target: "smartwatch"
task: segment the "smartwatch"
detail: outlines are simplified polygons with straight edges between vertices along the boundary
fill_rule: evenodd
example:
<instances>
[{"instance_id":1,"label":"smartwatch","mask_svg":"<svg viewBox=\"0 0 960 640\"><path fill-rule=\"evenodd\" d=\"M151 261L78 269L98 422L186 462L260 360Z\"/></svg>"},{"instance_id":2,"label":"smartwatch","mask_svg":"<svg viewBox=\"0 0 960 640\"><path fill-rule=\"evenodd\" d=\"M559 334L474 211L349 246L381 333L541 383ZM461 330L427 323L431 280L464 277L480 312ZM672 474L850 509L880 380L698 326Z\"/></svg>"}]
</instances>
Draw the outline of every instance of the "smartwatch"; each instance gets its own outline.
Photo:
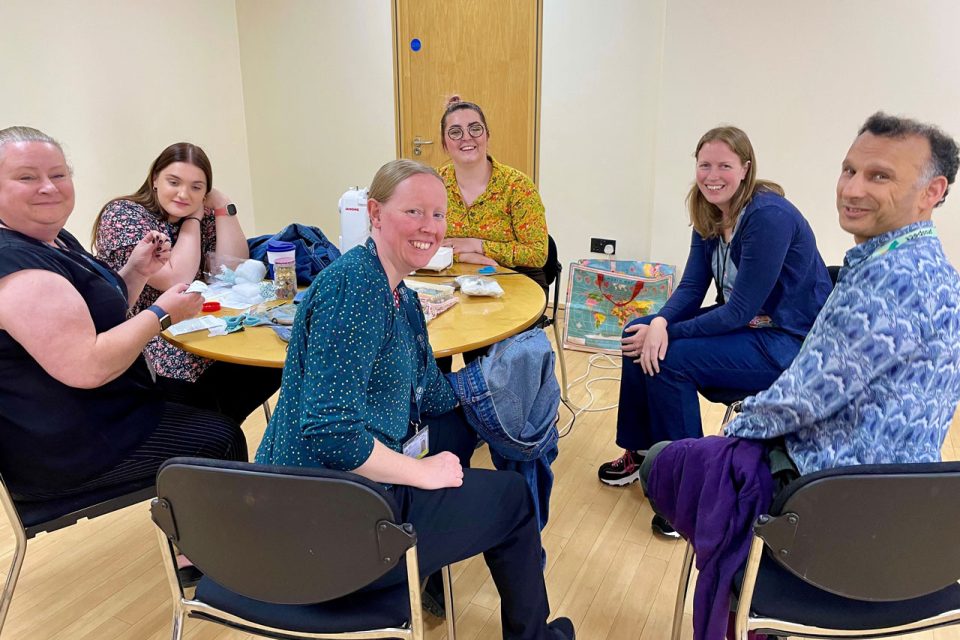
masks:
<instances>
[{"instance_id":1,"label":"smartwatch","mask_svg":"<svg viewBox=\"0 0 960 640\"><path fill-rule=\"evenodd\" d=\"M157 315L160 325L161 331L164 331L171 326L172 320L169 314L158 305L151 305L146 309Z\"/></svg>"},{"instance_id":2,"label":"smartwatch","mask_svg":"<svg viewBox=\"0 0 960 640\"><path fill-rule=\"evenodd\" d=\"M237 212L236 204L230 203L224 207L220 208L214 208L214 215L217 216L235 216Z\"/></svg>"}]
</instances>

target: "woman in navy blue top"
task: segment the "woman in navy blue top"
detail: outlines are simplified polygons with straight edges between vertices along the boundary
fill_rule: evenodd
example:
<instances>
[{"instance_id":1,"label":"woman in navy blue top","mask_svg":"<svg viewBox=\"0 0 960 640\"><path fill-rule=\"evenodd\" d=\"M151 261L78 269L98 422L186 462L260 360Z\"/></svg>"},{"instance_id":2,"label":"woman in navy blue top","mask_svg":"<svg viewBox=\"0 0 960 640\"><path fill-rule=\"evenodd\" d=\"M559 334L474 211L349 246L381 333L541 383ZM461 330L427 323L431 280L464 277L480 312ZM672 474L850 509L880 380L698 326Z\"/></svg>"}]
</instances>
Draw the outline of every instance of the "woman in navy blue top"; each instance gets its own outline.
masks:
<instances>
[{"instance_id":1,"label":"woman in navy blue top","mask_svg":"<svg viewBox=\"0 0 960 640\"><path fill-rule=\"evenodd\" d=\"M811 228L796 207L784 198L780 185L757 179L755 154L747 135L735 126L711 129L700 140L696 148L696 181L686 198L693 228L691 248L680 285L659 313L635 320L626 327L622 339L623 360L616 443L625 449L623 456L599 467L599 480L612 485L626 485L638 479L639 465L648 449L656 442L702 436L698 391L722 390L727 395L744 397L766 389L792 361L832 287ZM701 306L712 282L717 287L716 305Z\"/></svg>"}]
</instances>

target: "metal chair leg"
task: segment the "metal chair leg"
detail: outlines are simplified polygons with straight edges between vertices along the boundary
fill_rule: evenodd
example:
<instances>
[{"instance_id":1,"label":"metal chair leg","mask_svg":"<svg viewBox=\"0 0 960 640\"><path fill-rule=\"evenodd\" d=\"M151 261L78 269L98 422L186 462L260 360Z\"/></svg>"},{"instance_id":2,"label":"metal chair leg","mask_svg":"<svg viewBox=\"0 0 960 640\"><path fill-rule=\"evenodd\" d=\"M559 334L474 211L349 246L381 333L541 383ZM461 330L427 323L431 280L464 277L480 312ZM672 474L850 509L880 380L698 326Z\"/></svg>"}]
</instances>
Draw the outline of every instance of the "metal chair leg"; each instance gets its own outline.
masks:
<instances>
[{"instance_id":1,"label":"metal chair leg","mask_svg":"<svg viewBox=\"0 0 960 640\"><path fill-rule=\"evenodd\" d=\"M692 546L689 542L685 542L685 549L681 569L674 612L671 634L671 640L679 640L682 624L684 607L689 586L689 582L694 558L694 551Z\"/></svg>"},{"instance_id":2,"label":"metal chair leg","mask_svg":"<svg viewBox=\"0 0 960 640\"><path fill-rule=\"evenodd\" d=\"M444 590L447 636L448 640L456 640L455 615L455 611L452 587L452 578L450 564L442 569L443 588Z\"/></svg>"},{"instance_id":3,"label":"metal chair leg","mask_svg":"<svg viewBox=\"0 0 960 640\"><path fill-rule=\"evenodd\" d=\"M262 406L267 424L270 421L272 414L270 406L268 401L264 401Z\"/></svg>"},{"instance_id":4,"label":"metal chair leg","mask_svg":"<svg viewBox=\"0 0 960 640\"><path fill-rule=\"evenodd\" d=\"M26 554L27 536L9 493L3 488L0 492L4 509L15 537L15 550L0 599L0 634L2 632Z\"/></svg>"},{"instance_id":5,"label":"metal chair leg","mask_svg":"<svg viewBox=\"0 0 960 640\"><path fill-rule=\"evenodd\" d=\"M742 401L736 401L726 405L725 413L722 421L721 426L722 427L728 423L732 417L734 413L739 413L742 409Z\"/></svg>"},{"instance_id":6,"label":"metal chair leg","mask_svg":"<svg viewBox=\"0 0 960 640\"><path fill-rule=\"evenodd\" d=\"M567 393L568 387L564 351L562 344L558 326L558 324L555 319L552 324L555 340L557 356L560 362L561 378L561 400L568 401Z\"/></svg>"}]
</instances>

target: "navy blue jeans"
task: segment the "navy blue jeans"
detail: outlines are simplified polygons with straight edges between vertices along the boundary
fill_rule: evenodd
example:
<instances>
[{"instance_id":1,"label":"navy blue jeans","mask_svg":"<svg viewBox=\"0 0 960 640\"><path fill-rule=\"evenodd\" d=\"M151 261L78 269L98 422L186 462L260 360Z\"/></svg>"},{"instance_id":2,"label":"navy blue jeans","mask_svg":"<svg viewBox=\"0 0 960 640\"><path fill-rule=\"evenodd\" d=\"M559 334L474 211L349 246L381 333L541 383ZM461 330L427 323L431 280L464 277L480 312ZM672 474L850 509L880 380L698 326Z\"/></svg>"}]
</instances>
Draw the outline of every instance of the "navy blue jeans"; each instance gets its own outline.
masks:
<instances>
[{"instance_id":1,"label":"navy blue jeans","mask_svg":"<svg viewBox=\"0 0 960 640\"><path fill-rule=\"evenodd\" d=\"M767 389L793 360L802 344L799 338L775 329L756 329L744 328L724 335L670 340L664 361L660 361L660 373L649 377L631 358L623 357L616 441L621 448L644 452L657 442L703 436L697 391L720 390L737 393L745 397ZM640 323L649 324L654 316L647 316L633 321L628 326Z\"/></svg>"},{"instance_id":2,"label":"navy blue jeans","mask_svg":"<svg viewBox=\"0 0 960 640\"><path fill-rule=\"evenodd\" d=\"M447 565L482 552L501 598L502 637L506 640L544 640L550 637L546 624L549 608L541 561L541 538L531 496L522 476L514 471L497 471L465 468L462 487L430 491L399 485L390 489L405 522L413 523L418 539L418 558L423 579ZM430 426L429 441L430 452L449 451L457 455L467 468L478 439L461 411L457 409L441 416L424 418L424 423ZM405 579L405 566L401 564L367 588L378 588L398 584Z\"/></svg>"}]
</instances>

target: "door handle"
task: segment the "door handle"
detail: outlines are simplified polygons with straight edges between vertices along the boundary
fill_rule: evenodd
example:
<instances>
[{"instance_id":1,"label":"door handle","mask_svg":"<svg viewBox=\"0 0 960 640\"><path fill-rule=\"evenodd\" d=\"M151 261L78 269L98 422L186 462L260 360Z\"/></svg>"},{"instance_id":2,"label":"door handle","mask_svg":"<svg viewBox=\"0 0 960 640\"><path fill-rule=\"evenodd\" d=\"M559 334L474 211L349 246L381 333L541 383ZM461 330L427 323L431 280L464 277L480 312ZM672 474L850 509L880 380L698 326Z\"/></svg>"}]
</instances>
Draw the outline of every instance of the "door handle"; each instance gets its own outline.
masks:
<instances>
[{"instance_id":1,"label":"door handle","mask_svg":"<svg viewBox=\"0 0 960 640\"><path fill-rule=\"evenodd\" d=\"M413 140L414 149L413 150L414 155L418 156L422 154L421 146L426 145L433 144L433 140L424 140L417 136Z\"/></svg>"}]
</instances>

